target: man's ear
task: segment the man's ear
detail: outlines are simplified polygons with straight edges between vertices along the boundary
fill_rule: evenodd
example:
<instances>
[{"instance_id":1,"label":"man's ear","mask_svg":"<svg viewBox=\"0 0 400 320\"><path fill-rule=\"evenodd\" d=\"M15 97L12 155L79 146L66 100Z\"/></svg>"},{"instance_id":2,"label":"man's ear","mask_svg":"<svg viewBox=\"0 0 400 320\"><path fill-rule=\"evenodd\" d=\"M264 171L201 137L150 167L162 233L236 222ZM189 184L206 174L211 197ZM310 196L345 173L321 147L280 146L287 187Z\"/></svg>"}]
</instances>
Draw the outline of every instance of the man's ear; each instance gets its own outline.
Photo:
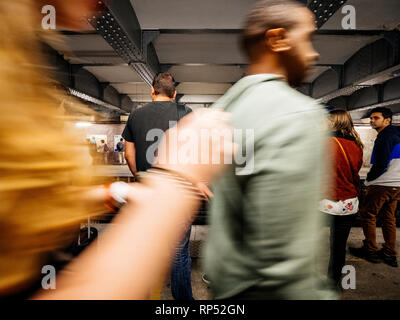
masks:
<instances>
[{"instance_id":1,"label":"man's ear","mask_svg":"<svg viewBox=\"0 0 400 320\"><path fill-rule=\"evenodd\" d=\"M275 29L270 29L266 31L265 36L266 44L269 49L273 52L277 52L276 53L288 51L292 48L287 37L287 34L286 29L282 28L277 28Z\"/></svg>"},{"instance_id":2,"label":"man's ear","mask_svg":"<svg viewBox=\"0 0 400 320\"><path fill-rule=\"evenodd\" d=\"M384 125L391 125L391 119L389 118L385 118L384 121Z\"/></svg>"},{"instance_id":3,"label":"man's ear","mask_svg":"<svg viewBox=\"0 0 400 320\"><path fill-rule=\"evenodd\" d=\"M176 98L177 92L176 90L174 91L173 100L177 99Z\"/></svg>"},{"instance_id":4,"label":"man's ear","mask_svg":"<svg viewBox=\"0 0 400 320\"><path fill-rule=\"evenodd\" d=\"M155 94L155 90L153 86L151 88L151 95L154 96Z\"/></svg>"}]
</instances>

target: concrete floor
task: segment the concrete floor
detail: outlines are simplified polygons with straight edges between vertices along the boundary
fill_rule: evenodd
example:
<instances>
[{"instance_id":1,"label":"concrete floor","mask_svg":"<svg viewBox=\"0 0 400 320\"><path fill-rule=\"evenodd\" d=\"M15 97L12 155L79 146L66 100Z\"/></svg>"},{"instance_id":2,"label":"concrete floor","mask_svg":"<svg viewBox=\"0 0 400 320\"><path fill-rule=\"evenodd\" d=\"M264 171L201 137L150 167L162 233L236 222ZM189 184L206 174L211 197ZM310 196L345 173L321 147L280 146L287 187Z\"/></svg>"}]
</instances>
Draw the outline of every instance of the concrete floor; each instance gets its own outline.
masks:
<instances>
[{"instance_id":1,"label":"concrete floor","mask_svg":"<svg viewBox=\"0 0 400 320\"><path fill-rule=\"evenodd\" d=\"M400 268L394 268L382 263L378 264L374 264L358 258L351 255L347 254L346 263L355 267L356 271L356 290L345 290L342 295L342 300L364 300L368 299L381 300L400 300ZM361 228L352 228L348 243L349 246L360 247L364 238L363 233ZM381 228L377 228L377 239L378 247L384 242L381 230ZM397 228L397 251L399 251L400 245L400 228ZM399 257L397 262L400 262Z\"/></svg>"},{"instance_id":2,"label":"concrete floor","mask_svg":"<svg viewBox=\"0 0 400 320\"><path fill-rule=\"evenodd\" d=\"M344 300L385 300L400 299L400 268L393 268L383 263L377 264L373 264L366 261L347 254L346 264L354 266L356 273L356 289L352 289L344 290L341 299ZM202 260L201 253L201 247L207 234L207 226L193 226L191 238L192 272L192 283L193 295L196 300L208 300L212 298L211 293L207 285L202 281L201 277L203 272L201 264ZM327 266L329 251L328 245L329 233L329 229L325 228L321 232L322 239L325 241L322 245L322 253L319 265L321 272L325 272ZM362 229L354 227L351 231L348 242L348 246L359 247L362 245L363 234ZM173 300L170 289L169 279L167 279L162 290L160 297L161 300ZM383 241L383 236L380 228L377 228L377 237L378 247ZM399 249L400 239L400 228L398 228L397 235L397 246Z\"/></svg>"}]
</instances>

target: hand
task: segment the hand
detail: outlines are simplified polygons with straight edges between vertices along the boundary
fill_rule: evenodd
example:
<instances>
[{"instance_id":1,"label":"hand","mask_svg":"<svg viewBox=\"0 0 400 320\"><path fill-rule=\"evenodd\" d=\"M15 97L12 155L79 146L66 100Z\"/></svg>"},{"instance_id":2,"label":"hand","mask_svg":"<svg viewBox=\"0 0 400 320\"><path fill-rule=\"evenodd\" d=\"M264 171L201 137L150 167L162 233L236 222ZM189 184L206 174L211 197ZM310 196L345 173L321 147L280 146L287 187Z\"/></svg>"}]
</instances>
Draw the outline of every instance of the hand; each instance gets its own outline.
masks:
<instances>
[{"instance_id":1,"label":"hand","mask_svg":"<svg viewBox=\"0 0 400 320\"><path fill-rule=\"evenodd\" d=\"M225 165L224 160L227 157L232 157L238 146L233 143L232 134L232 128L226 123L230 119L230 115L222 111L211 109L199 109L180 120L177 125L167 131L158 149L158 157L155 162L154 166L175 171L191 179L195 185L200 181L212 181L223 169Z\"/></svg>"},{"instance_id":2,"label":"hand","mask_svg":"<svg viewBox=\"0 0 400 320\"><path fill-rule=\"evenodd\" d=\"M204 196L207 201L211 198L215 197L214 196L210 189L208 188L207 184L206 184L202 182L198 182L196 185L196 186L201 194Z\"/></svg>"}]
</instances>

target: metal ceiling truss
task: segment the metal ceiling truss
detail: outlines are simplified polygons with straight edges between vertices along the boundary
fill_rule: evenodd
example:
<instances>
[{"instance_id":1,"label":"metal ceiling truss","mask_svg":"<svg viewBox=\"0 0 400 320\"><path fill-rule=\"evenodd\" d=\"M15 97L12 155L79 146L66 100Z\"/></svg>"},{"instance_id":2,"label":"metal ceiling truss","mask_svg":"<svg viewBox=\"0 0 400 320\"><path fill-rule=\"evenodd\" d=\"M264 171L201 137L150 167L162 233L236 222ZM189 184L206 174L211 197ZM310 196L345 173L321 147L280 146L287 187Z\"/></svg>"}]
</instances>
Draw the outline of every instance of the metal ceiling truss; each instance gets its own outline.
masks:
<instances>
[{"instance_id":1,"label":"metal ceiling truss","mask_svg":"<svg viewBox=\"0 0 400 320\"><path fill-rule=\"evenodd\" d=\"M379 107L386 107L394 105L400 105L400 98L398 99L396 99L388 101L382 102L368 106L352 110L350 111L367 111L374 108Z\"/></svg>"},{"instance_id":2,"label":"metal ceiling truss","mask_svg":"<svg viewBox=\"0 0 400 320\"><path fill-rule=\"evenodd\" d=\"M313 95L319 98L320 102L325 103L339 96L347 96L352 94L356 91L368 87L381 84L393 78L400 76L400 31L394 31L390 32L386 32L382 38L362 48L357 52L343 65L330 66L337 73L339 82L338 85L339 89L322 95ZM313 84L319 80L319 76ZM380 63L386 61L386 63Z\"/></svg>"},{"instance_id":3,"label":"metal ceiling truss","mask_svg":"<svg viewBox=\"0 0 400 320\"><path fill-rule=\"evenodd\" d=\"M50 69L50 73L52 76L61 86L64 89L72 95L86 102L93 109L99 108L104 109L113 113L126 113L123 109L118 106L108 103L102 100L104 92L101 87L99 89L100 84L95 76L88 71L83 69L83 65L75 64L71 64L65 60L63 56L46 44L42 44L43 50L47 56L47 60L52 66L45 66ZM89 83L80 81L80 88L77 87L77 78L81 70L88 74L96 80L95 84L91 83L99 90L100 94L97 98L89 94L85 93L85 91L90 92L89 88ZM120 94L118 98L122 98Z\"/></svg>"},{"instance_id":4,"label":"metal ceiling truss","mask_svg":"<svg viewBox=\"0 0 400 320\"><path fill-rule=\"evenodd\" d=\"M393 73L393 70L400 70L400 64L394 67L374 75L368 77L359 81L357 86L350 86L339 90L342 95L328 95L333 98L327 101L329 106L341 109L344 108L349 111L351 111L353 115L357 115L361 118L369 117L368 111L373 108L378 107L390 107L394 113L400 113L400 92L396 86L396 78L400 76L400 74ZM357 101L361 100L364 106L357 106ZM361 89L366 89L361 92L356 92Z\"/></svg>"},{"instance_id":5,"label":"metal ceiling truss","mask_svg":"<svg viewBox=\"0 0 400 320\"><path fill-rule=\"evenodd\" d=\"M316 24L318 29L330 19L337 10L347 2L347 0L309 0L307 6L314 14L316 18Z\"/></svg>"},{"instance_id":6,"label":"metal ceiling truss","mask_svg":"<svg viewBox=\"0 0 400 320\"><path fill-rule=\"evenodd\" d=\"M142 78L144 82L150 85L155 74L159 71L166 71L175 64L160 65L155 49L152 42L161 34L237 34L242 31L239 29L228 29L224 30L204 29L189 30L173 29L149 30L141 30L139 23L134 10L129 0L111 0L106 4L102 1L98 1L98 14L88 18L89 21L125 62ZM387 70L372 75L354 83L349 86L345 86L344 79L345 66L330 66L337 72L339 80L339 89L324 96L319 100L325 103L336 97L343 96L348 96L360 89L381 83L393 76L393 72L398 72L398 69L391 71ZM319 28L331 18L348 0L304 0L303 2L315 14L317 27ZM358 35L382 35L391 43L396 55L394 60L398 61L399 57L399 42L398 33L394 34L385 35L383 30L369 30L365 31L355 30L317 30L316 34L329 35L347 35L351 36ZM310 90L312 93L312 86Z\"/></svg>"},{"instance_id":7,"label":"metal ceiling truss","mask_svg":"<svg viewBox=\"0 0 400 320\"><path fill-rule=\"evenodd\" d=\"M361 89L371 87L371 86L383 84L385 82L396 77L400 76L400 65L396 65L396 66L375 74L371 75L360 80L349 86L347 86L324 96L317 101L322 103L326 103L335 98L342 96L348 96Z\"/></svg>"},{"instance_id":8,"label":"metal ceiling truss","mask_svg":"<svg viewBox=\"0 0 400 320\"><path fill-rule=\"evenodd\" d=\"M372 30L319 30L315 34L330 35L362 35L373 36L380 35L389 42L392 48L393 57L392 66L380 72L376 72L354 82L350 85L345 86L345 73L347 65L330 66L338 74L339 89L335 91L325 95L318 100L321 102L326 103L336 98L343 97L346 101L354 93L359 90L370 87L375 86L378 92L378 103L364 108L359 108L352 111L357 111L368 110L375 107L382 106L392 106L399 103L399 99L387 101L383 101L383 94L384 88L382 84L391 79L400 76L400 32L396 31ZM316 23L318 28L328 21L331 16L345 4L347 0L334 1L320 0L308 0L307 5L310 10L312 10L316 17ZM313 85L318 78L311 85L311 93Z\"/></svg>"},{"instance_id":9,"label":"metal ceiling truss","mask_svg":"<svg viewBox=\"0 0 400 320\"><path fill-rule=\"evenodd\" d=\"M99 106L118 113L119 114L126 114L126 111L122 110L121 108L101 100L93 97L87 94L71 88L67 88L68 91L71 95L83 100L83 101L87 102L92 103Z\"/></svg>"},{"instance_id":10,"label":"metal ceiling truss","mask_svg":"<svg viewBox=\"0 0 400 320\"><path fill-rule=\"evenodd\" d=\"M144 82L150 85L155 75L159 70L157 57L151 43L157 35L156 33L142 33L138 20L129 0L113 0L106 3L102 1L98 1L97 8L97 14L87 18L88 20L96 30L109 44L128 65L142 78Z\"/></svg>"},{"instance_id":11,"label":"metal ceiling truss","mask_svg":"<svg viewBox=\"0 0 400 320\"><path fill-rule=\"evenodd\" d=\"M360 119L363 119L368 118L372 109L378 107L386 107L391 109L393 113L393 115L396 115L400 113L400 98L388 101L387 101L374 104L364 107L356 109L350 110L349 111L353 118L357 119L357 114ZM395 119L393 119L393 123L395 123ZM400 123L399 121L396 121L396 123Z\"/></svg>"}]
</instances>

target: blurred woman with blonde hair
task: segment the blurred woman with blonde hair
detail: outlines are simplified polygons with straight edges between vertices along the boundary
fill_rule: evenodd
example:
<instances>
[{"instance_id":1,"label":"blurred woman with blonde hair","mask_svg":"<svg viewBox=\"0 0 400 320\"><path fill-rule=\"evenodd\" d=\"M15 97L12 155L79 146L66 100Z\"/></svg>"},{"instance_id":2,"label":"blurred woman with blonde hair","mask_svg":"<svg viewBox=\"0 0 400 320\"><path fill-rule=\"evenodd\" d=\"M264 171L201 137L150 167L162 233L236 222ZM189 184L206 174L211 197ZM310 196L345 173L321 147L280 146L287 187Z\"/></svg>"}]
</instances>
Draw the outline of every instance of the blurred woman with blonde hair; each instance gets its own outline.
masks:
<instances>
[{"instance_id":1,"label":"blurred woman with blonde hair","mask_svg":"<svg viewBox=\"0 0 400 320\"><path fill-rule=\"evenodd\" d=\"M331 130L333 131L331 142L334 159L333 178L333 188L331 198L320 201L320 210L328 214L331 220L330 235L330 258L328 270L328 276L339 288L342 269L345 263L346 247L347 240L358 209L361 184L359 174L363 160L363 145L358 134L355 129L350 114L344 110L335 110L331 112L329 117Z\"/></svg>"},{"instance_id":2,"label":"blurred woman with blonde hair","mask_svg":"<svg viewBox=\"0 0 400 320\"><path fill-rule=\"evenodd\" d=\"M87 145L65 128L65 117L59 105L66 96L55 90L54 84L46 75L46 64L40 49L40 38L41 6L47 4L57 5L57 21L64 21L75 29L82 26L81 17L90 12L98 1L88 0L55 1L14 0L0 2L0 113L0 297L11 296L28 297L41 286L37 286L43 276L42 267L47 264L49 252L66 244L76 235L75 231L88 217L106 212L105 205L124 205L115 220L115 228L105 231L102 239L103 249L101 253L91 246L75 259L57 279L57 290L37 292L34 299L145 299L163 277L170 263L175 245L184 232L175 226L189 222L200 201L193 197L182 197L182 188L178 182L184 180L190 184L202 180L212 180L221 169L223 165L208 165L200 166L190 163L164 164L145 178L143 185L132 186L122 183L105 186L91 186L90 159ZM228 128L225 124L225 115L206 109L203 115L187 117L179 126L189 126L198 134L202 128ZM168 133L160 146L168 143ZM167 152L179 152L172 147ZM232 150L224 149L220 153L228 152ZM155 193L158 201L154 202Z\"/></svg>"},{"instance_id":3,"label":"blurred woman with blonde hair","mask_svg":"<svg viewBox=\"0 0 400 320\"><path fill-rule=\"evenodd\" d=\"M40 274L41 270L36 267L47 261L48 252L67 244L76 234L76 230L82 220L87 219L89 212L83 201L85 196L79 186L89 186L89 168L90 160L87 149L77 138L64 130L64 116L60 107L62 95L54 89L54 85L40 67L46 65L40 50L38 31L40 24L40 8L37 2L26 0L0 1L0 28L2 35L0 43L0 194L0 296L13 294L27 289ZM92 214L98 214L103 211L101 206L93 210Z\"/></svg>"}]
</instances>

